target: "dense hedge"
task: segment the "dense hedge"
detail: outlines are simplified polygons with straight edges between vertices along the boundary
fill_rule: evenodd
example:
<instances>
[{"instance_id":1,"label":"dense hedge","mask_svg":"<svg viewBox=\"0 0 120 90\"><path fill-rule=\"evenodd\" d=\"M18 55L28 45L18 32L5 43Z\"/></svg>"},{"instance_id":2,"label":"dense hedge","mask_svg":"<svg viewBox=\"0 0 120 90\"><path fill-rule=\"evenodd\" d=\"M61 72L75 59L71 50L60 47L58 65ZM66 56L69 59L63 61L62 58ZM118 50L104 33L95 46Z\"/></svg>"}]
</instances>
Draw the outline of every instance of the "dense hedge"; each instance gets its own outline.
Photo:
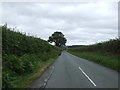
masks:
<instances>
[{"instance_id":1,"label":"dense hedge","mask_svg":"<svg viewBox=\"0 0 120 90\"><path fill-rule=\"evenodd\" d=\"M68 51L72 54L88 60L90 60L94 62L105 66L115 70L119 72L120 72L120 67L119 65L120 63L118 59L120 58L119 53L120 55L120 39L111 39L111 40L95 44L91 45L76 47L72 47L68 48Z\"/></svg>"},{"instance_id":2,"label":"dense hedge","mask_svg":"<svg viewBox=\"0 0 120 90\"><path fill-rule=\"evenodd\" d=\"M2 28L2 35L3 39L2 37L3 43L2 47L3 49L3 55L8 54L6 55L11 55L13 54L19 56L21 56L27 53L28 54L37 53L35 54L39 53L50 52L53 48L57 50L55 47L49 44L48 43L48 42L39 38L35 38L31 36L27 36L24 34L19 33L21 32L14 32L9 29L7 29L4 25Z\"/></svg>"},{"instance_id":3,"label":"dense hedge","mask_svg":"<svg viewBox=\"0 0 120 90\"><path fill-rule=\"evenodd\" d=\"M120 39L111 39L111 40L99 43L91 45L86 46L78 47L69 48L70 51L81 52L101 52L115 54L119 54L120 52Z\"/></svg>"},{"instance_id":4,"label":"dense hedge","mask_svg":"<svg viewBox=\"0 0 120 90\"><path fill-rule=\"evenodd\" d=\"M26 35L19 32L12 31L12 30L5 25L6 26L2 26L2 59L3 65L2 63L3 70L2 75L3 73L2 80L2 87L5 88L14 88L15 86L14 81L16 80L17 76L23 75L27 74L32 73L38 62L42 61L46 61L50 59L51 58L53 58L60 54L60 52L59 48L51 45L46 41L39 38L36 38L32 36L26 36Z\"/></svg>"}]
</instances>

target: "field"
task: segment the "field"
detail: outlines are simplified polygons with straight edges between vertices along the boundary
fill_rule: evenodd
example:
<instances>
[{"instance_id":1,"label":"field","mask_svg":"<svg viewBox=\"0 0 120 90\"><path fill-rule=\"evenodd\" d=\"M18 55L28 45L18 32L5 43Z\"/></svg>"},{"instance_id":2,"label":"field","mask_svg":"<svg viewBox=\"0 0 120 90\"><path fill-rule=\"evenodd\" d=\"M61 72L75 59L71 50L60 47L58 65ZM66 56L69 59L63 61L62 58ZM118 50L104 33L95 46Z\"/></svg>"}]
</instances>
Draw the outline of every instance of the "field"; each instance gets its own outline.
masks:
<instances>
[{"instance_id":1,"label":"field","mask_svg":"<svg viewBox=\"0 0 120 90\"><path fill-rule=\"evenodd\" d=\"M26 34L23 34L19 32L16 32L9 28L8 29L6 25L2 26L1 25L2 31L2 76L2 88L6 89L7 88L27 88L32 81L44 72L45 69L54 62L54 61L60 54L60 50L59 48L49 44L48 42L39 38L38 38L31 36L26 36Z\"/></svg>"},{"instance_id":2,"label":"field","mask_svg":"<svg viewBox=\"0 0 120 90\"><path fill-rule=\"evenodd\" d=\"M119 60L120 46L120 39L111 39L111 40L99 43L93 45L89 45L85 46L77 47L68 48L68 52L70 52L70 53L80 57L83 58L90 60L97 63L105 66L115 70L118 71L120 71L119 67L120 69L119 62L120 64Z\"/></svg>"}]
</instances>

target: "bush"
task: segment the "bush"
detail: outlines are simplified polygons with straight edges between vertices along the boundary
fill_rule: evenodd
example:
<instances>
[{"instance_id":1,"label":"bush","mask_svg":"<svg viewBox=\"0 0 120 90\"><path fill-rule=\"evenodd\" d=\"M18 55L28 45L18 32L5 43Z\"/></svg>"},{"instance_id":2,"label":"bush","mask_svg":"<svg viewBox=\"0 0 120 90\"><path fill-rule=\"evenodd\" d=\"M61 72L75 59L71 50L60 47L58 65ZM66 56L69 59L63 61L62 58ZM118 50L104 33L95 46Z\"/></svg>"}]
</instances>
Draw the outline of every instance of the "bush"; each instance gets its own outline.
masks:
<instances>
[{"instance_id":1,"label":"bush","mask_svg":"<svg viewBox=\"0 0 120 90\"><path fill-rule=\"evenodd\" d=\"M117 54L117 56L120 52L120 39L116 38L118 39L112 39L108 41L103 42L91 45L80 47L69 48L70 51L77 52L102 52L106 53Z\"/></svg>"},{"instance_id":2,"label":"bush","mask_svg":"<svg viewBox=\"0 0 120 90\"><path fill-rule=\"evenodd\" d=\"M2 77L3 75L2 80L2 88L4 89L5 88L9 88L14 87L14 86L13 82L10 81L14 78L12 77L11 76L9 72L2 72Z\"/></svg>"},{"instance_id":3,"label":"bush","mask_svg":"<svg viewBox=\"0 0 120 90\"><path fill-rule=\"evenodd\" d=\"M4 70L8 70L8 69L17 74L18 74L18 75L23 73L24 72L22 60L15 56L15 55L12 55L8 56L3 56L3 72Z\"/></svg>"},{"instance_id":4,"label":"bush","mask_svg":"<svg viewBox=\"0 0 120 90\"><path fill-rule=\"evenodd\" d=\"M21 77L25 75L33 72L37 64L42 61L46 61L59 55L60 51L59 48L51 45L46 41L39 38L38 38L31 36L26 36L26 35L19 32L11 31L13 30L9 28L8 29L6 25L1 27L2 29L2 54L3 60L2 58L3 64L3 76L2 80L3 84L3 88L14 88L15 86L15 84L13 83L16 79L17 77L21 76Z\"/></svg>"}]
</instances>

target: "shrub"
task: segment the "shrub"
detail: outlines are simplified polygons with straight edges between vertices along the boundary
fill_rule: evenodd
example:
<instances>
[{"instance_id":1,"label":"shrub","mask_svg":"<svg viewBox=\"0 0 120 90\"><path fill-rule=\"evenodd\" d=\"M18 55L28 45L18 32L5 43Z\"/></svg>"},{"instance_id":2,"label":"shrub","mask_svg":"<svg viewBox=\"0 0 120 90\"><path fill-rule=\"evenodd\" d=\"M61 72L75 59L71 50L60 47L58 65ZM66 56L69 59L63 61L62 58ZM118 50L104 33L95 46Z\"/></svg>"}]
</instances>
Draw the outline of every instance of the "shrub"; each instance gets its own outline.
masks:
<instances>
[{"instance_id":1,"label":"shrub","mask_svg":"<svg viewBox=\"0 0 120 90\"><path fill-rule=\"evenodd\" d=\"M46 41L39 38L38 38L31 36L26 36L26 34L21 34L23 33L13 31L5 25L5 26L0 27L2 28L2 54L3 60L2 58L3 64L3 75L2 80L3 84L3 88L12 88L16 87L14 83L13 83L16 79L18 76L22 76L21 77L25 75L33 72L37 64L41 61L46 61L57 56L60 52L59 48L51 45Z\"/></svg>"}]
</instances>

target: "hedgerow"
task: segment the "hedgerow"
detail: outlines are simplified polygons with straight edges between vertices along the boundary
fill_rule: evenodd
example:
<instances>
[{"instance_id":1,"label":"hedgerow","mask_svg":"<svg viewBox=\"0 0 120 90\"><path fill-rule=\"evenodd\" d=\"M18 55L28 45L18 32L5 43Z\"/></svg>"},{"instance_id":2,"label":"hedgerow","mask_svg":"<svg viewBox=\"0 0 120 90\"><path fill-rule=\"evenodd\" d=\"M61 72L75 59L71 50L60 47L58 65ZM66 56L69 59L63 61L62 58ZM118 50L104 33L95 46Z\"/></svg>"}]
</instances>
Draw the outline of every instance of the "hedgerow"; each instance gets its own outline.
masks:
<instances>
[{"instance_id":1,"label":"hedgerow","mask_svg":"<svg viewBox=\"0 0 120 90\"><path fill-rule=\"evenodd\" d=\"M60 53L60 52L59 48L49 44L48 42L39 38L34 37L32 36L28 36L25 34L19 33L21 32L16 32L9 28L5 25L0 27L3 29L2 30L2 64L2 88L15 88L16 86L14 82L18 76L22 76L33 72L34 70L34 69L38 63L39 62L41 61L44 62L59 55Z\"/></svg>"},{"instance_id":2,"label":"hedgerow","mask_svg":"<svg viewBox=\"0 0 120 90\"><path fill-rule=\"evenodd\" d=\"M120 51L120 39L118 38L114 39L112 39L108 41L103 42L94 44L92 45L83 46L79 47L73 47L68 49L69 52L73 54L82 58L84 58L100 64L115 70L120 72L120 68L119 64L120 64L119 60L120 56L119 57Z\"/></svg>"},{"instance_id":3,"label":"hedgerow","mask_svg":"<svg viewBox=\"0 0 120 90\"><path fill-rule=\"evenodd\" d=\"M112 39L108 41L103 42L91 45L84 46L80 47L69 48L70 51L81 52L101 52L115 54L119 54L120 52L120 39L118 38L114 39Z\"/></svg>"}]
</instances>

